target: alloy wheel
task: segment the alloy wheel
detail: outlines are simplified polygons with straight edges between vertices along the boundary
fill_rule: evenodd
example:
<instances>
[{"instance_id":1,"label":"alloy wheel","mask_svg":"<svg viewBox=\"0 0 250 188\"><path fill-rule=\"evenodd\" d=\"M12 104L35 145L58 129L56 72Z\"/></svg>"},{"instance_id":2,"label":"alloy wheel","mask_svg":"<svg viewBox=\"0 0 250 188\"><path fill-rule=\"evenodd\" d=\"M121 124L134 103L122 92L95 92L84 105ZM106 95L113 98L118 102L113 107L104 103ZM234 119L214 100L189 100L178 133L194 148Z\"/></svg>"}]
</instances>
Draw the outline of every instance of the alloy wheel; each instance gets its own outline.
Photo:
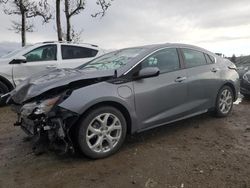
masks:
<instances>
[{"instance_id":1,"label":"alloy wheel","mask_svg":"<svg viewBox=\"0 0 250 188\"><path fill-rule=\"evenodd\" d=\"M90 123L87 128L86 135L86 141L89 148L94 152L100 153L104 153L108 152L114 148L118 143L121 138L122 134L122 127L121 122L118 117L113 114L109 113L104 113L95 117Z\"/></svg>"},{"instance_id":2,"label":"alloy wheel","mask_svg":"<svg viewBox=\"0 0 250 188\"><path fill-rule=\"evenodd\" d=\"M221 112L221 113L225 114L229 113L232 107L233 103L233 97L231 91L227 89L223 90L220 96L219 101L219 108Z\"/></svg>"}]
</instances>

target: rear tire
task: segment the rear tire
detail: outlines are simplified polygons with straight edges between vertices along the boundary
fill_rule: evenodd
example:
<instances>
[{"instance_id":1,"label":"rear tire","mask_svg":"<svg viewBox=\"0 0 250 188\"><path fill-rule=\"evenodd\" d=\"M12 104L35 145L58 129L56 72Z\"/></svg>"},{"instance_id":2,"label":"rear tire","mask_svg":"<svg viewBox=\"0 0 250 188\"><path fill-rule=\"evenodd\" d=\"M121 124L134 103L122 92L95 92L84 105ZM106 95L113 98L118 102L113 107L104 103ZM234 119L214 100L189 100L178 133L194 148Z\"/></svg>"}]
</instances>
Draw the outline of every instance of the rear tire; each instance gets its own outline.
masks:
<instances>
[{"instance_id":1,"label":"rear tire","mask_svg":"<svg viewBox=\"0 0 250 188\"><path fill-rule=\"evenodd\" d=\"M5 94L9 92L8 88L5 84L0 81L0 96ZM6 105L5 104L5 102L1 101L1 98L0 101L0 106Z\"/></svg>"},{"instance_id":2,"label":"rear tire","mask_svg":"<svg viewBox=\"0 0 250 188\"><path fill-rule=\"evenodd\" d=\"M231 88L232 87L227 86L223 86L220 90L217 96L215 111L215 115L218 117L225 117L229 115L232 110L233 106L234 96L234 94Z\"/></svg>"},{"instance_id":3,"label":"rear tire","mask_svg":"<svg viewBox=\"0 0 250 188\"><path fill-rule=\"evenodd\" d=\"M120 111L113 107L109 106L103 106L90 111L80 122L77 137L79 148L83 154L90 158L94 159L98 159L107 157L113 154L119 150L123 143L125 139L127 130L127 126L126 121L123 115Z\"/></svg>"}]
</instances>

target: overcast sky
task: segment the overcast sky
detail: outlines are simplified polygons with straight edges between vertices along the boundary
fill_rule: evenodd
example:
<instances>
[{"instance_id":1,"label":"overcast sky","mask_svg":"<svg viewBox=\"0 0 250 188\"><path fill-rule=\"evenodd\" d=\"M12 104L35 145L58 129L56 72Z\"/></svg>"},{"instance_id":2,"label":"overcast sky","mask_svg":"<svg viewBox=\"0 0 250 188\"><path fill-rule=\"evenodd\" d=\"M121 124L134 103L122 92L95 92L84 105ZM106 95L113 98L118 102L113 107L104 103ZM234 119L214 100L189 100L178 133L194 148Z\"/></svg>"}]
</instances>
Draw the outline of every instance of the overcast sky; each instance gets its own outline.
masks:
<instances>
[{"instance_id":1,"label":"overcast sky","mask_svg":"<svg viewBox=\"0 0 250 188\"><path fill-rule=\"evenodd\" d=\"M104 18L93 18L90 16L96 9L95 0L87 0L86 10L72 20L74 27L78 30L83 29L82 37L82 41L96 44L106 49L114 49L132 46L157 43L175 42L193 44L207 49L214 52L220 52L230 56L234 53L237 55L245 54L250 54L250 0L156 0L115 0ZM42 25L37 19L35 33L27 33L27 42L32 43L51 40L56 40L55 19L46 25ZM1 49L8 44L2 42L20 42L20 36L9 30L12 20L18 19L16 17L6 16L1 10L0 17L0 46Z\"/></svg>"}]
</instances>

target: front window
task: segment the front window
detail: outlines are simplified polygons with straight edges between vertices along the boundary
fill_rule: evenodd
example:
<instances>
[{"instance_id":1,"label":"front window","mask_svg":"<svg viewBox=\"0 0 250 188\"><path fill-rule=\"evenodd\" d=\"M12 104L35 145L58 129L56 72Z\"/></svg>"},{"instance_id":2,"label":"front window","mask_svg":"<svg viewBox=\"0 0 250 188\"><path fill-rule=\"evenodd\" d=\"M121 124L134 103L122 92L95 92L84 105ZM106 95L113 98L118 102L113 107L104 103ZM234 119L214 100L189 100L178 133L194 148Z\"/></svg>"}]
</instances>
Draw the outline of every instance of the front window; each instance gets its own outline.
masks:
<instances>
[{"instance_id":1,"label":"front window","mask_svg":"<svg viewBox=\"0 0 250 188\"><path fill-rule=\"evenodd\" d=\"M55 45L46 45L41 47L40 47L33 50L24 55L26 58L27 62L45 61L50 61L57 60L57 46Z\"/></svg>"},{"instance_id":2,"label":"front window","mask_svg":"<svg viewBox=\"0 0 250 188\"><path fill-rule=\"evenodd\" d=\"M144 51L146 49L140 48L133 48L129 49L126 49L113 52L109 53L98 58L78 68L83 69L85 69L90 71L103 70L114 70L124 66L128 63L130 62L130 60L134 58Z\"/></svg>"},{"instance_id":3,"label":"front window","mask_svg":"<svg viewBox=\"0 0 250 188\"><path fill-rule=\"evenodd\" d=\"M174 48L166 48L168 49L161 50L155 53L144 60L141 64L141 68L154 67L160 68L159 69L161 73L167 72L171 72L174 71L179 70L180 67L178 54L176 49Z\"/></svg>"}]
</instances>

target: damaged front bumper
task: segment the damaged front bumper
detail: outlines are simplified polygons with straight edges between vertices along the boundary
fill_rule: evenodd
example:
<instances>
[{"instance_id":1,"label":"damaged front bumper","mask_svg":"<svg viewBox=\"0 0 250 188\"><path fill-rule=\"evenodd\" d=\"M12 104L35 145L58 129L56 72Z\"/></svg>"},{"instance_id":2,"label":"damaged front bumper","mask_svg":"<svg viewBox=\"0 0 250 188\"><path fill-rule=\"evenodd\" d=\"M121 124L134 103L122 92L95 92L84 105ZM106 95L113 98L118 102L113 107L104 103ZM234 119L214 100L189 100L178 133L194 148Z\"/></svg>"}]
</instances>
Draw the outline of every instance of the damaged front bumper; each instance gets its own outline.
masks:
<instances>
[{"instance_id":1,"label":"damaged front bumper","mask_svg":"<svg viewBox=\"0 0 250 188\"><path fill-rule=\"evenodd\" d=\"M41 148L46 149L51 148L61 153L74 152L74 146L72 140L71 141L72 136L71 127L78 121L79 115L75 113L65 109L61 108L56 105L50 108L52 109L46 108L41 108L41 103L29 103L22 106L20 105L12 105L12 109L18 114L18 119L14 126L20 126L25 133L34 139L34 149L41 152Z\"/></svg>"}]
</instances>

